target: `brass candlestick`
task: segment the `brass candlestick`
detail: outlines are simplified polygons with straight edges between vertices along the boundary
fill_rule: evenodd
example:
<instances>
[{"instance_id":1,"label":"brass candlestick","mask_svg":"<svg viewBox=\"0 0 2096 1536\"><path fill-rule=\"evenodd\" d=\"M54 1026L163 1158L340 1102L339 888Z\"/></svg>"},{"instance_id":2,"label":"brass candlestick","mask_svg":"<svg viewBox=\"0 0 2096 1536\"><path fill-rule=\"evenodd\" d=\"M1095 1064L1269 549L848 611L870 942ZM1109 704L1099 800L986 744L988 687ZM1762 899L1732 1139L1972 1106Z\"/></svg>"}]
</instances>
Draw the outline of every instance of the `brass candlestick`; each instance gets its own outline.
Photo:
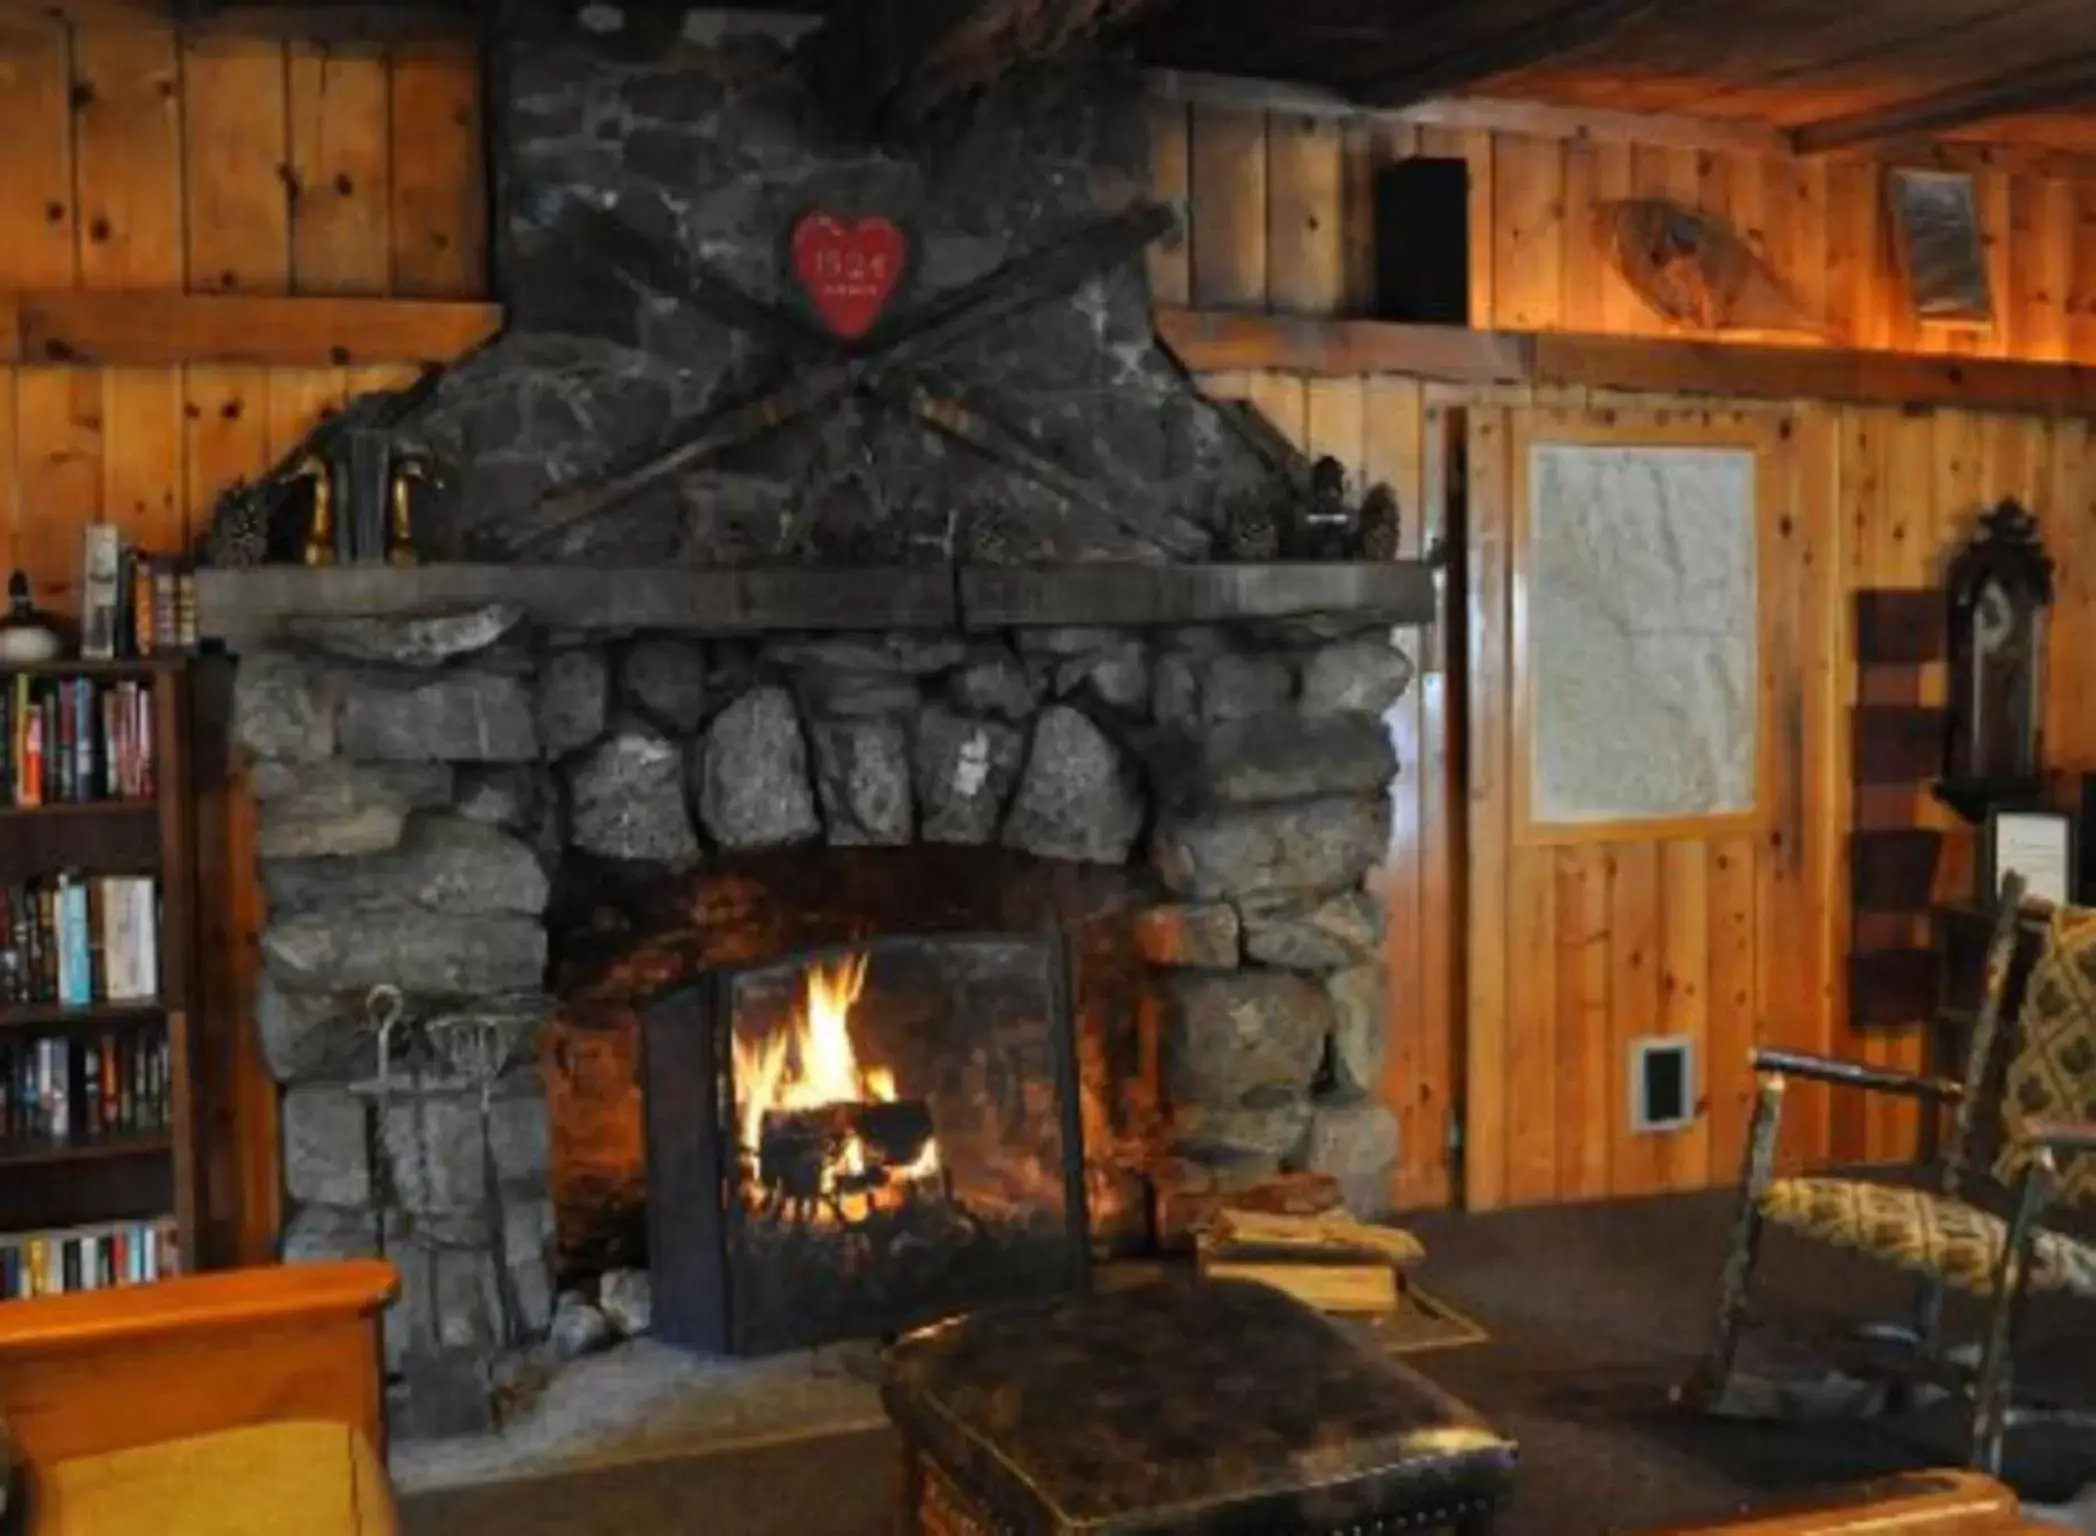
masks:
<instances>
[{"instance_id":1,"label":"brass candlestick","mask_svg":"<svg viewBox=\"0 0 2096 1536\"><path fill-rule=\"evenodd\" d=\"M391 488L387 561L395 566L411 566L418 563L413 544L412 512L413 508L412 484L429 482L432 478L427 467L417 459L402 460L395 470Z\"/></svg>"},{"instance_id":2,"label":"brass candlestick","mask_svg":"<svg viewBox=\"0 0 2096 1536\"><path fill-rule=\"evenodd\" d=\"M335 549L334 513L331 476L325 462L317 456L309 456L298 465L294 475L299 478L311 478L314 483L312 516L301 553L304 564L311 567L329 566L334 563Z\"/></svg>"}]
</instances>

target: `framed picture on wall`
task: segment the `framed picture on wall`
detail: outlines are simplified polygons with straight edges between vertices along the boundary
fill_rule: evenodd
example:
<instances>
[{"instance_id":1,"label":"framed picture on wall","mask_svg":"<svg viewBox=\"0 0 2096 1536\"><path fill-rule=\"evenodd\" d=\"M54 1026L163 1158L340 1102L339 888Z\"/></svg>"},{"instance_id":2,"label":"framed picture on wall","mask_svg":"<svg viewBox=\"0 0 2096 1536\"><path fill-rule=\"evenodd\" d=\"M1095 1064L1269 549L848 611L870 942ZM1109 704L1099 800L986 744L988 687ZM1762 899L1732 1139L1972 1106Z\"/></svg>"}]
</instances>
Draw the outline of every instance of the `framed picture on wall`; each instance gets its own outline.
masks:
<instances>
[{"instance_id":1,"label":"framed picture on wall","mask_svg":"<svg viewBox=\"0 0 2096 1536\"><path fill-rule=\"evenodd\" d=\"M2063 905L2071 901L2075 860L2075 826L2072 816L2058 811L1996 809L1989 814L1982 827L1979 851L1979 868L1984 898L1990 903L1998 893L2003 879L2011 870L2024 877L2029 897Z\"/></svg>"},{"instance_id":2,"label":"framed picture on wall","mask_svg":"<svg viewBox=\"0 0 2096 1536\"><path fill-rule=\"evenodd\" d=\"M1965 172L1895 167L1888 174L1888 193L1898 261L1905 279L1911 310L1918 321L1963 327L1991 327L1994 317L1983 232L1972 175Z\"/></svg>"}]
</instances>

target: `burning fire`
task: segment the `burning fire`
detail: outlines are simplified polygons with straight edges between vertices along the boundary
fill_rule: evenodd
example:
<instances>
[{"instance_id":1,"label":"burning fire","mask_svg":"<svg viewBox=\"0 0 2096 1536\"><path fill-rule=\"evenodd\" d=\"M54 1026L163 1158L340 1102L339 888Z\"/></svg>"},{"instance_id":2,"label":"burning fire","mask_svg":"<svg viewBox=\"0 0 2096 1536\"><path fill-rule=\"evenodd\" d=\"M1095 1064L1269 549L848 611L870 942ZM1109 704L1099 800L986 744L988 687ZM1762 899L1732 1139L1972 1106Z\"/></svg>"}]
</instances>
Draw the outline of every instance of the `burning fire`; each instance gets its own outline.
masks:
<instances>
[{"instance_id":1,"label":"burning fire","mask_svg":"<svg viewBox=\"0 0 2096 1536\"><path fill-rule=\"evenodd\" d=\"M860 1065L849 1028L850 1012L865 990L868 956L861 951L831 966L811 966L807 972L804 1007L792 1026L757 1040L735 1039L733 1067L739 1101L739 1141L749 1163L761 1166L767 1143L767 1120L805 1111L847 1128L823 1141L819 1177L819 1193L852 1220L862 1219L874 1206L881 1187L895 1190L939 1173L938 1143L928 1137L907 1166L883 1165L848 1116L853 1108L898 1101L895 1077L889 1067Z\"/></svg>"}]
</instances>

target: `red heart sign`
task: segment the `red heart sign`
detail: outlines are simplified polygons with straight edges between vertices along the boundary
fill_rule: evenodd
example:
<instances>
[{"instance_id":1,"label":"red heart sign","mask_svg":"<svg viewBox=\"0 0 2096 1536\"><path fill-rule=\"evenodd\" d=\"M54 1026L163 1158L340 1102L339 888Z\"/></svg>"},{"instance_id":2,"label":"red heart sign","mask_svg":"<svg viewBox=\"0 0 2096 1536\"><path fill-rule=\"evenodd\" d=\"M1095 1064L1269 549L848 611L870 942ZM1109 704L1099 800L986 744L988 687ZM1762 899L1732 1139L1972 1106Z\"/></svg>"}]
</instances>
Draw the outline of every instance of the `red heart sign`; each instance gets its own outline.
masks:
<instances>
[{"instance_id":1,"label":"red heart sign","mask_svg":"<svg viewBox=\"0 0 2096 1536\"><path fill-rule=\"evenodd\" d=\"M836 336L855 341L873 328L901 279L907 259L907 242L901 229L885 216L865 216L849 224L829 213L818 211L805 215L792 231L791 246L795 271L823 321Z\"/></svg>"}]
</instances>

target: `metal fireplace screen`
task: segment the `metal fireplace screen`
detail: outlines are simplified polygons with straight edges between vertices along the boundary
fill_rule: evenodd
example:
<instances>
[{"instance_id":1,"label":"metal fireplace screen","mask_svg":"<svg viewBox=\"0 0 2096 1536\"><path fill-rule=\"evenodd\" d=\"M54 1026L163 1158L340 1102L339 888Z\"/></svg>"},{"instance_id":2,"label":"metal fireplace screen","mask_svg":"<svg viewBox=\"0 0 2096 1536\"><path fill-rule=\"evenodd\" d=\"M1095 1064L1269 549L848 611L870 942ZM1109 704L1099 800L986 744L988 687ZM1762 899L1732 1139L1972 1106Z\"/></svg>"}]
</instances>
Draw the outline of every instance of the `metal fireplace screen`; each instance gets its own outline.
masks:
<instances>
[{"instance_id":1,"label":"metal fireplace screen","mask_svg":"<svg viewBox=\"0 0 2096 1536\"><path fill-rule=\"evenodd\" d=\"M719 973L651 1008L646 1019L649 1223L658 1333L703 1349L752 1355L909 1327L994 1301L1057 1293L1082 1284L1087 1250L1077 1092L1064 953L1056 939L1023 934L888 937Z\"/></svg>"}]
</instances>

